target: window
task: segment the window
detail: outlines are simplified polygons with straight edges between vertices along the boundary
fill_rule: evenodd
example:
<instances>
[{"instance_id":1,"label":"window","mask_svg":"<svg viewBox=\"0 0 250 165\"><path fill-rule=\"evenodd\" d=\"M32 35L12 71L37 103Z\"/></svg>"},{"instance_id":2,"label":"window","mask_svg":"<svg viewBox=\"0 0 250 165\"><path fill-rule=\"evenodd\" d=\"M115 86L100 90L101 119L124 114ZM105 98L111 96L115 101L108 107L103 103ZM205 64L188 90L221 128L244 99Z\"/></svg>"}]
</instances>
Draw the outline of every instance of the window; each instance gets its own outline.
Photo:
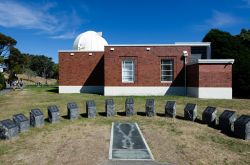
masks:
<instances>
[{"instance_id":1,"label":"window","mask_svg":"<svg viewBox=\"0 0 250 165\"><path fill-rule=\"evenodd\" d=\"M167 59L162 59L161 62L161 82L173 81L173 60Z\"/></svg>"},{"instance_id":2,"label":"window","mask_svg":"<svg viewBox=\"0 0 250 165\"><path fill-rule=\"evenodd\" d=\"M122 63L122 82L129 83L134 82L134 61L129 59L127 60L123 60Z\"/></svg>"}]
</instances>

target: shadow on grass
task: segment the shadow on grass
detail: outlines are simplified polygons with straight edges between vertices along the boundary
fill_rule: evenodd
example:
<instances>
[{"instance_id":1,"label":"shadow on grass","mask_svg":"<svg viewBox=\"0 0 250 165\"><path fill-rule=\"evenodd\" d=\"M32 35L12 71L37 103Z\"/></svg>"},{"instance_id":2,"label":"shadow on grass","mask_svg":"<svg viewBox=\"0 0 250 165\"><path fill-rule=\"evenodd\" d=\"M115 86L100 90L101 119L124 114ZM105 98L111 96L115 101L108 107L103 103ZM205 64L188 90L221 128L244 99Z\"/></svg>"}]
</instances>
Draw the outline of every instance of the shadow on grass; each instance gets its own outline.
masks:
<instances>
[{"instance_id":1,"label":"shadow on grass","mask_svg":"<svg viewBox=\"0 0 250 165\"><path fill-rule=\"evenodd\" d=\"M206 124L200 119L197 118L193 121L200 124Z\"/></svg>"},{"instance_id":2,"label":"shadow on grass","mask_svg":"<svg viewBox=\"0 0 250 165\"><path fill-rule=\"evenodd\" d=\"M137 115L142 116L146 116L146 113L144 112L137 112Z\"/></svg>"},{"instance_id":3,"label":"shadow on grass","mask_svg":"<svg viewBox=\"0 0 250 165\"><path fill-rule=\"evenodd\" d=\"M107 113L105 112L98 112L99 115L102 116L106 117L107 115Z\"/></svg>"},{"instance_id":4,"label":"shadow on grass","mask_svg":"<svg viewBox=\"0 0 250 165\"><path fill-rule=\"evenodd\" d=\"M80 116L84 118L88 118L87 113L84 113L80 114Z\"/></svg>"},{"instance_id":5,"label":"shadow on grass","mask_svg":"<svg viewBox=\"0 0 250 165\"><path fill-rule=\"evenodd\" d=\"M49 118L45 118L44 121L48 123L52 123L49 121Z\"/></svg>"},{"instance_id":6,"label":"shadow on grass","mask_svg":"<svg viewBox=\"0 0 250 165\"><path fill-rule=\"evenodd\" d=\"M166 117L167 116L163 113L156 113L156 116L162 117Z\"/></svg>"},{"instance_id":7,"label":"shadow on grass","mask_svg":"<svg viewBox=\"0 0 250 165\"><path fill-rule=\"evenodd\" d=\"M60 116L65 119L69 119L68 115L62 115L64 116Z\"/></svg>"},{"instance_id":8,"label":"shadow on grass","mask_svg":"<svg viewBox=\"0 0 250 165\"><path fill-rule=\"evenodd\" d=\"M117 112L117 115L122 116L126 116L126 113L124 112Z\"/></svg>"},{"instance_id":9,"label":"shadow on grass","mask_svg":"<svg viewBox=\"0 0 250 165\"><path fill-rule=\"evenodd\" d=\"M222 130L219 132L229 137L237 139L232 131L224 131Z\"/></svg>"},{"instance_id":10,"label":"shadow on grass","mask_svg":"<svg viewBox=\"0 0 250 165\"><path fill-rule=\"evenodd\" d=\"M182 116L176 115L176 119L185 120L187 120Z\"/></svg>"},{"instance_id":11,"label":"shadow on grass","mask_svg":"<svg viewBox=\"0 0 250 165\"><path fill-rule=\"evenodd\" d=\"M59 88L58 87L54 87L48 90L46 91L53 93L59 93Z\"/></svg>"}]
</instances>

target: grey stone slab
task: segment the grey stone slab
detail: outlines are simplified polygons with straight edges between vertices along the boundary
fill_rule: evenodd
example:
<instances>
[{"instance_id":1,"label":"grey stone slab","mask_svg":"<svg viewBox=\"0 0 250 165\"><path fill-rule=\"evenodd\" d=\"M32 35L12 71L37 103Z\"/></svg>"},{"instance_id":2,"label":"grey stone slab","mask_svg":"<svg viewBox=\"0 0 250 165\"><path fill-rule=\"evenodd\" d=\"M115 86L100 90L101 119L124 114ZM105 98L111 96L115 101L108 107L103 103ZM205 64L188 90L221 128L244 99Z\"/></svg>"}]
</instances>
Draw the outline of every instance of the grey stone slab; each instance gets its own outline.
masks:
<instances>
[{"instance_id":1,"label":"grey stone slab","mask_svg":"<svg viewBox=\"0 0 250 165\"><path fill-rule=\"evenodd\" d=\"M15 122L14 121L10 119L8 119L0 121L0 138L3 139L12 139L12 138L17 136L19 131L19 129Z\"/></svg>"},{"instance_id":2,"label":"grey stone slab","mask_svg":"<svg viewBox=\"0 0 250 165\"><path fill-rule=\"evenodd\" d=\"M197 115L197 105L192 103L187 103L184 109L184 118L188 120L193 121L196 119Z\"/></svg>"},{"instance_id":3,"label":"grey stone slab","mask_svg":"<svg viewBox=\"0 0 250 165\"><path fill-rule=\"evenodd\" d=\"M216 125L217 117L217 111L216 107L214 107L208 106L203 112L202 116L202 120L204 123L209 125L210 126L214 126Z\"/></svg>"},{"instance_id":4,"label":"grey stone slab","mask_svg":"<svg viewBox=\"0 0 250 165\"><path fill-rule=\"evenodd\" d=\"M74 120L79 118L79 109L76 103L75 102L71 102L67 104L67 115L70 120Z\"/></svg>"},{"instance_id":5,"label":"grey stone slab","mask_svg":"<svg viewBox=\"0 0 250 165\"><path fill-rule=\"evenodd\" d=\"M24 114L20 113L20 114L13 115L13 121L15 122L19 129L19 132L24 132L28 130L30 126L30 124L29 120Z\"/></svg>"},{"instance_id":6,"label":"grey stone slab","mask_svg":"<svg viewBox=\"0 0 250 165\"><path fill-rule=\"evenodd\" d=\"M250 140L250 116L248 115L241 115L234 123L234 135L239 138L247 140Z\"/></svg>"},{"instance_id":7,"label":"grey stone slab","mask_svg":"<svg viewBox=\"0 0 250 165\"><path fill-rule=\"evenodd\" d=\"M127 98L125 102L125 112L126 116L133 116L134 114L134 99L132 98Z\"/></svg>"},{"instance_id":8,"label":"grey stone slab","mask_svg":"<svg viewBox=\"0 0 250 165\"><path fill-rule=\"evenodd\" d=\"M55 123L59 122L60 118L60 115L58 107L56 105L52 105L47 107L48 111L48 118L50 123Z\"/></svg>"},{"instance_id":9,"label":"grey stone slab","mask_svg":"<svg viewBox=\"0 0 250 165\"><path fill-rule=\"evenodd\" d=\"M152 159L151 154L144 141L142 136L139 131L135 123L114 123L113 126L113 133L112 144L112 148L109 149L112 150L112 159L130 159L134 160L139 159L150 160Z\"/></svg>"},{"instance_id":10,"label":"grey stone slab","mask_svg":"<svg viewBox=\"0 0 250 165\"><path fill-rule=\"evenodd\" d=\"M115 107L114 100L112 99L109 99L105 100L105 110L107 118L108 117L116 115L115 114Z\"/></svg>"},{"instance_id":11,"label":"grey stone slab","mask_svg":"<svg viewBox=\"0 0 250 165\"><path fill-rule=\"evenodd\" d=\"M88 100L86 103L86 109L87 117L90 118L95 118L96 116L96 105L94 101L95 100Z\"/></svg>"},{"instance_id":12,"label":"grey stone slab","mask_svg":"<svg viewBox=\"0 0 250 165\"><path fill-rule=\"evenodd\" d=\"M150 117L155 116L155 100L153 99L147 99L146 102L145 106L146 116Z\"/></svg>"},{"instance_id":13,"label":"grey stone slab","mask_svg":"<svg viewBox=\"0 0 250 165\"><path fill-rule=\"evenodd\" d=\"M237 117L236 112L234 111L228 110L224 110L224 111L219 117L219 127L221 131L226 133L233 132L234 130L234 123Z\"/></svg>"},{"instance_id":14,"label":"grey stone slab","mask_svg":"<svg viewBox=\"0 0 250 165\"><path fill-rule=\"evenodd\" d=\"M176 114L176 101L167 101L165 107L165 115L168 117L175 118Z\"/></svg>"},{"instance_id":15,"label":"grey stone slab","mask_svg":"<svg viewBox=\"0 0 250 165\"><path fill-rule=\"evenodd\" d=\"M36 108L37 109L32 109L30 112L30 125L34 127L40 127L44 126L44 115L41 111L40 109Z\"/></svg>"},{"instance_id":16,"label":"grey stone slab","mask_svg":"<svg viewBox=\"0 0 250 165\"><path fill-rule=\"evenodd\" d=\"M103 165L171 165L169 164L163 163L159 163L154 161L146 160L148 161L138 160L111 160L109 161L104 163Z\"/></svg>"}]
</instances>

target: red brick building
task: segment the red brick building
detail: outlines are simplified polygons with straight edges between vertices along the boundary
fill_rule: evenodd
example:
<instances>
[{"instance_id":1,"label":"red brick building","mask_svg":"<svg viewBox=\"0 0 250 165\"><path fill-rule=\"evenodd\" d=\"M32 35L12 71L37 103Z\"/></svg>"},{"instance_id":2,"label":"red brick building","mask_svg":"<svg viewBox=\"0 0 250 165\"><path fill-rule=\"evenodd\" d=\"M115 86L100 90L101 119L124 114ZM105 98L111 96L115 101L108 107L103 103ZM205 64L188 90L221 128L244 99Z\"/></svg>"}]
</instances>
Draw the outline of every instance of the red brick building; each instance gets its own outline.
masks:
<instances>
[{"instance_id":1,"label":"red brick building","mask_svg":"<svg viewBox=\"0 0 250 165\"><path fill-rule=\"evenodd\" d=\"M92 31L88 31L79 35L76 39L73 46L74 50L59 51L59 93L97 93L109 96L128 95L185 95L202 98L219 98L232 99L232 65L234 60L230 59L226 60L211 60L211 54L210 43L201 42L197 43L154 44L140 45L108 45L104 38L98 33Z\"/></svg>"}]
</instances>

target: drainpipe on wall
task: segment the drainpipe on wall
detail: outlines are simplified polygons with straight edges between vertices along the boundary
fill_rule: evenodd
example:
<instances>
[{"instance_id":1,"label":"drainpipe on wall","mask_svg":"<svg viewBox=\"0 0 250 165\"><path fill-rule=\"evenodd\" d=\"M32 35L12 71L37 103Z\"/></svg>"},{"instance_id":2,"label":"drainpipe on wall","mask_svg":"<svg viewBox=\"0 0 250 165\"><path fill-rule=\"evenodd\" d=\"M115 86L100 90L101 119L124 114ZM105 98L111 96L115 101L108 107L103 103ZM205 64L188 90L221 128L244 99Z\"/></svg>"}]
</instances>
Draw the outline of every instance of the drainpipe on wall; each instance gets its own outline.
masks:
<instances>
[{"instance_id":1,"label":"drainpipe on wall","mask_svg":"<svg viewBox=\"0 0 250 165\"><path fill-rule=\"evenodd\" d=\"M184 84L185 88L185 96L187 96L187 81L186 68L187 62L188 52L187 51L183 51L184 63L184 80L185 86Z\"/></svg>"}]
</instances>

